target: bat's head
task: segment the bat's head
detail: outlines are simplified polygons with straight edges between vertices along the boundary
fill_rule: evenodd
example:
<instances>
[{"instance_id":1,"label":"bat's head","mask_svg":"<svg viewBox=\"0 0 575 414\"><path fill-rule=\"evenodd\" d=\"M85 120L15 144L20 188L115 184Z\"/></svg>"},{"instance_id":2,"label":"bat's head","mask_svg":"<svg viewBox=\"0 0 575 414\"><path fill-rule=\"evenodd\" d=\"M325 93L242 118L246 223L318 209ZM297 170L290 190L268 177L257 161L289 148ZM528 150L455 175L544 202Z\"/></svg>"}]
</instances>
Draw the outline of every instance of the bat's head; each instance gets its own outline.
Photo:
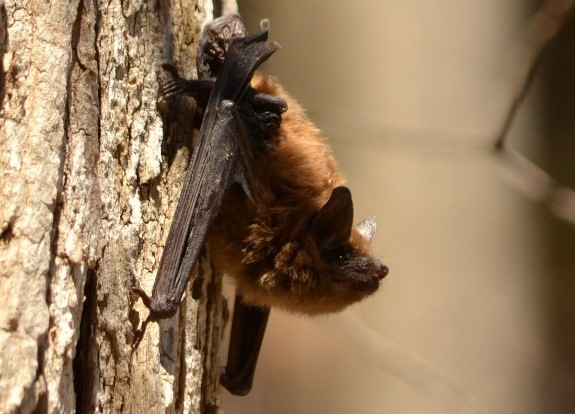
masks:
<instances>
[{"instance_id":1,"label":"bat's head","mask_svg":"<svg viewBox=\"0 0 575 414\"><path fill-rule=\"evenodd\" d=\"M376 227L375 217L363 221L357 226L353 226L353 205L349 189L345 187L338 187L333 190L330 198L313 218L311 224L313 236L321 262L320 267L325 274L326 283L330 288L334 301L339 300L343 306L357 301L374 292L378 289L380 280L388 274L388 268L372 256L369 245L375 233Z\"/></svg>"},{"instance_id":2,"label":"bat's head","mask_svg":"<svg viewBox=\"0 0 575 414\"><path fill-rule=\"evenodd\" d=\"M278 306L291 311L311 314L337 312L375 292L378 288L380 282L388 273L388 268L371 254L370 243L375 231L375 217L362 222L357 226L353 224L353 205L349 188L336 186L327 202L306 221L305 228L295 240L282 243L273 260L272 268L268 267L257 280L251 279L249 283L239 283L241 292L247 301L257 305Z\"/></svg>"}]
</instances>

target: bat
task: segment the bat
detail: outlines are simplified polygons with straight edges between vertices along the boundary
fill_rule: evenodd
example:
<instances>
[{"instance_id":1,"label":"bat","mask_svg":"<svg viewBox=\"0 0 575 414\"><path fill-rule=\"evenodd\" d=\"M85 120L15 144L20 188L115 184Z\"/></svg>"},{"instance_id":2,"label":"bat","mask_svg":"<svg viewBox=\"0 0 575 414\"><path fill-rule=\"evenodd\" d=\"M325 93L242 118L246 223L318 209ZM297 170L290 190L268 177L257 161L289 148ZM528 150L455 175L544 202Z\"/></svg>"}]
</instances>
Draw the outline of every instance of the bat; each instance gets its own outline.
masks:
<instances>
[{"instance_id":1,"label":"bat","mask_svg":"<svg viewBox=\"0 0 575 414\"><path fill-rule=\"evenodd\" d=\"M188 95L195 99L202 117L198 141L193 151L170 231L164 249L151 297L138 287L134 289L149 309L151 320L170 316L177 310L193 267L204 243L208 243L216 268L236 279L236 294L227 365L220 382L233 394L246 395L250 390L271 306L279 307L292 312L311 314L337 312L375 292L389 269L371 254L370 243L377 227L374 216L353 226L353 205L350 190L345 186L326 141L295 100L272 78L255 74L256 69L280 47L276 42L268 42L269 21L260 22L260 33L248 36L239 15L230 15L215 20L204 28L197 60L198 80L187 80L179 77L174 67L165 64L160 78L159 99L167 99L177 95Z\"/></svg>"}]
</instances>

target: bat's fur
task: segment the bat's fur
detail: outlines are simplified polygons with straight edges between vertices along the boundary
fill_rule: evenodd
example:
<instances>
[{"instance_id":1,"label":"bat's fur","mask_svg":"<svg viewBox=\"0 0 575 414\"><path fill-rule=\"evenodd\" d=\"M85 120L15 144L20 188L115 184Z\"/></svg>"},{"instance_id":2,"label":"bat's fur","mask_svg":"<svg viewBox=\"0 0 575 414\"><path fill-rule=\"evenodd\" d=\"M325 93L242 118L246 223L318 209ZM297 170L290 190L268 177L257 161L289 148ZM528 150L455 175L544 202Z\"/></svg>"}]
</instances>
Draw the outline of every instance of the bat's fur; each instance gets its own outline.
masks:
<instances>
[{"instance_id":1,"label":"bat's fur","mask_svg":"<svg viewBox=\"0 0 575 414\"><path fill-rule=\"evenodd\" d=\"M255 156L253 180L250 184L253 200L249 199L238 185L231 188L210 231L209 240L211 251L219 268L234 277L244 302L260 306L279 306L287 310L312 314L338 311L372 293L377 289L379 282L387 273L387 268L371 256L369 242L352 225L351 234L342 245L338 245L335 254L321 250L313 228L318 212L326 204L334 188L342 185L345 181L336 168L335 161L325 140L294 99L272 78L255 75L251 85L259 92L284 98L288 105L275 139L273 150L256 152ZM341 226L334 222L334 232L341 231Z\"/></svg>"}]
</instances>

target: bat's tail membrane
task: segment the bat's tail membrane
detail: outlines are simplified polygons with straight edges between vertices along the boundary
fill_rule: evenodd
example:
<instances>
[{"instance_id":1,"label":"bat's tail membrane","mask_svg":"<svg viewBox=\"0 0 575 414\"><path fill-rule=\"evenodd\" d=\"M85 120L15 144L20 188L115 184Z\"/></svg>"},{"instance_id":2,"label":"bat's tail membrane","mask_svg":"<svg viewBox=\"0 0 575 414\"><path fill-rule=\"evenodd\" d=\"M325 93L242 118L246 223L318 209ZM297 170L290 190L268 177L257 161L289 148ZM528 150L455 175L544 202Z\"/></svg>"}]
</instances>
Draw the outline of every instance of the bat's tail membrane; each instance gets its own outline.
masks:
<instances>
[{"instance_id":1,"label":"bat's tail membrane","mask_svg":"<svg viewBox=\"0 0 575 414\"><path fill-rule=\"evenodd\" d=\"M270 312L270 307L261 308L249 305L243 302L242 297L237 294L234 307L234 315L230 335L230 340L228 356L224 373L221 378L222 385L233 394L242 396L248 394L251 389L258 358L266 328Z\"/></svg>"}]
</instances>

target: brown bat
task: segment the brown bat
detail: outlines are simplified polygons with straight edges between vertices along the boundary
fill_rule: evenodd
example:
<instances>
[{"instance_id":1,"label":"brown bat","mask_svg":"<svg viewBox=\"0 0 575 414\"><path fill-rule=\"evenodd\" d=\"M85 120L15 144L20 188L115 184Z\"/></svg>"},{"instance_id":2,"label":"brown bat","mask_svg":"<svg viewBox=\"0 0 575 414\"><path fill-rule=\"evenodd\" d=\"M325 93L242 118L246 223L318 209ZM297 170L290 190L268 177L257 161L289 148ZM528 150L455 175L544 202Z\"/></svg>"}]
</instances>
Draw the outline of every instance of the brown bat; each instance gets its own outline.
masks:
<instances>
[{"instance_id":1,"label":"brown bat","mask_svg":"<svg viewBox=\"0 0 575 414\"><path fill-rule=\"evenodd\" d=\"M292 312L315 314L339 311L375 292L389 269L372 256L369 244L375 232L375 217L353 226L353 205L350 192L336 168L335 162L327 143L296 101L272 78L253 75L258 66L280 47L277 43L267 43L268 21L262 21L260 34L248 37L238 15L230 15L216 20L205 27L198 55L199 80L186 80L179 77L173 67L165 64L159 94L161 100L180 94L192 95L204 111L198 143L194 150L161 261L151 298L137 289L154 318L167 317L176 311L202 245L207 239L216 267L236 279L237 288L228 359L222 383L232 393L245 396L251 388L256 364L271 306L277 306Z\"/></svg>"}]
</instances>

